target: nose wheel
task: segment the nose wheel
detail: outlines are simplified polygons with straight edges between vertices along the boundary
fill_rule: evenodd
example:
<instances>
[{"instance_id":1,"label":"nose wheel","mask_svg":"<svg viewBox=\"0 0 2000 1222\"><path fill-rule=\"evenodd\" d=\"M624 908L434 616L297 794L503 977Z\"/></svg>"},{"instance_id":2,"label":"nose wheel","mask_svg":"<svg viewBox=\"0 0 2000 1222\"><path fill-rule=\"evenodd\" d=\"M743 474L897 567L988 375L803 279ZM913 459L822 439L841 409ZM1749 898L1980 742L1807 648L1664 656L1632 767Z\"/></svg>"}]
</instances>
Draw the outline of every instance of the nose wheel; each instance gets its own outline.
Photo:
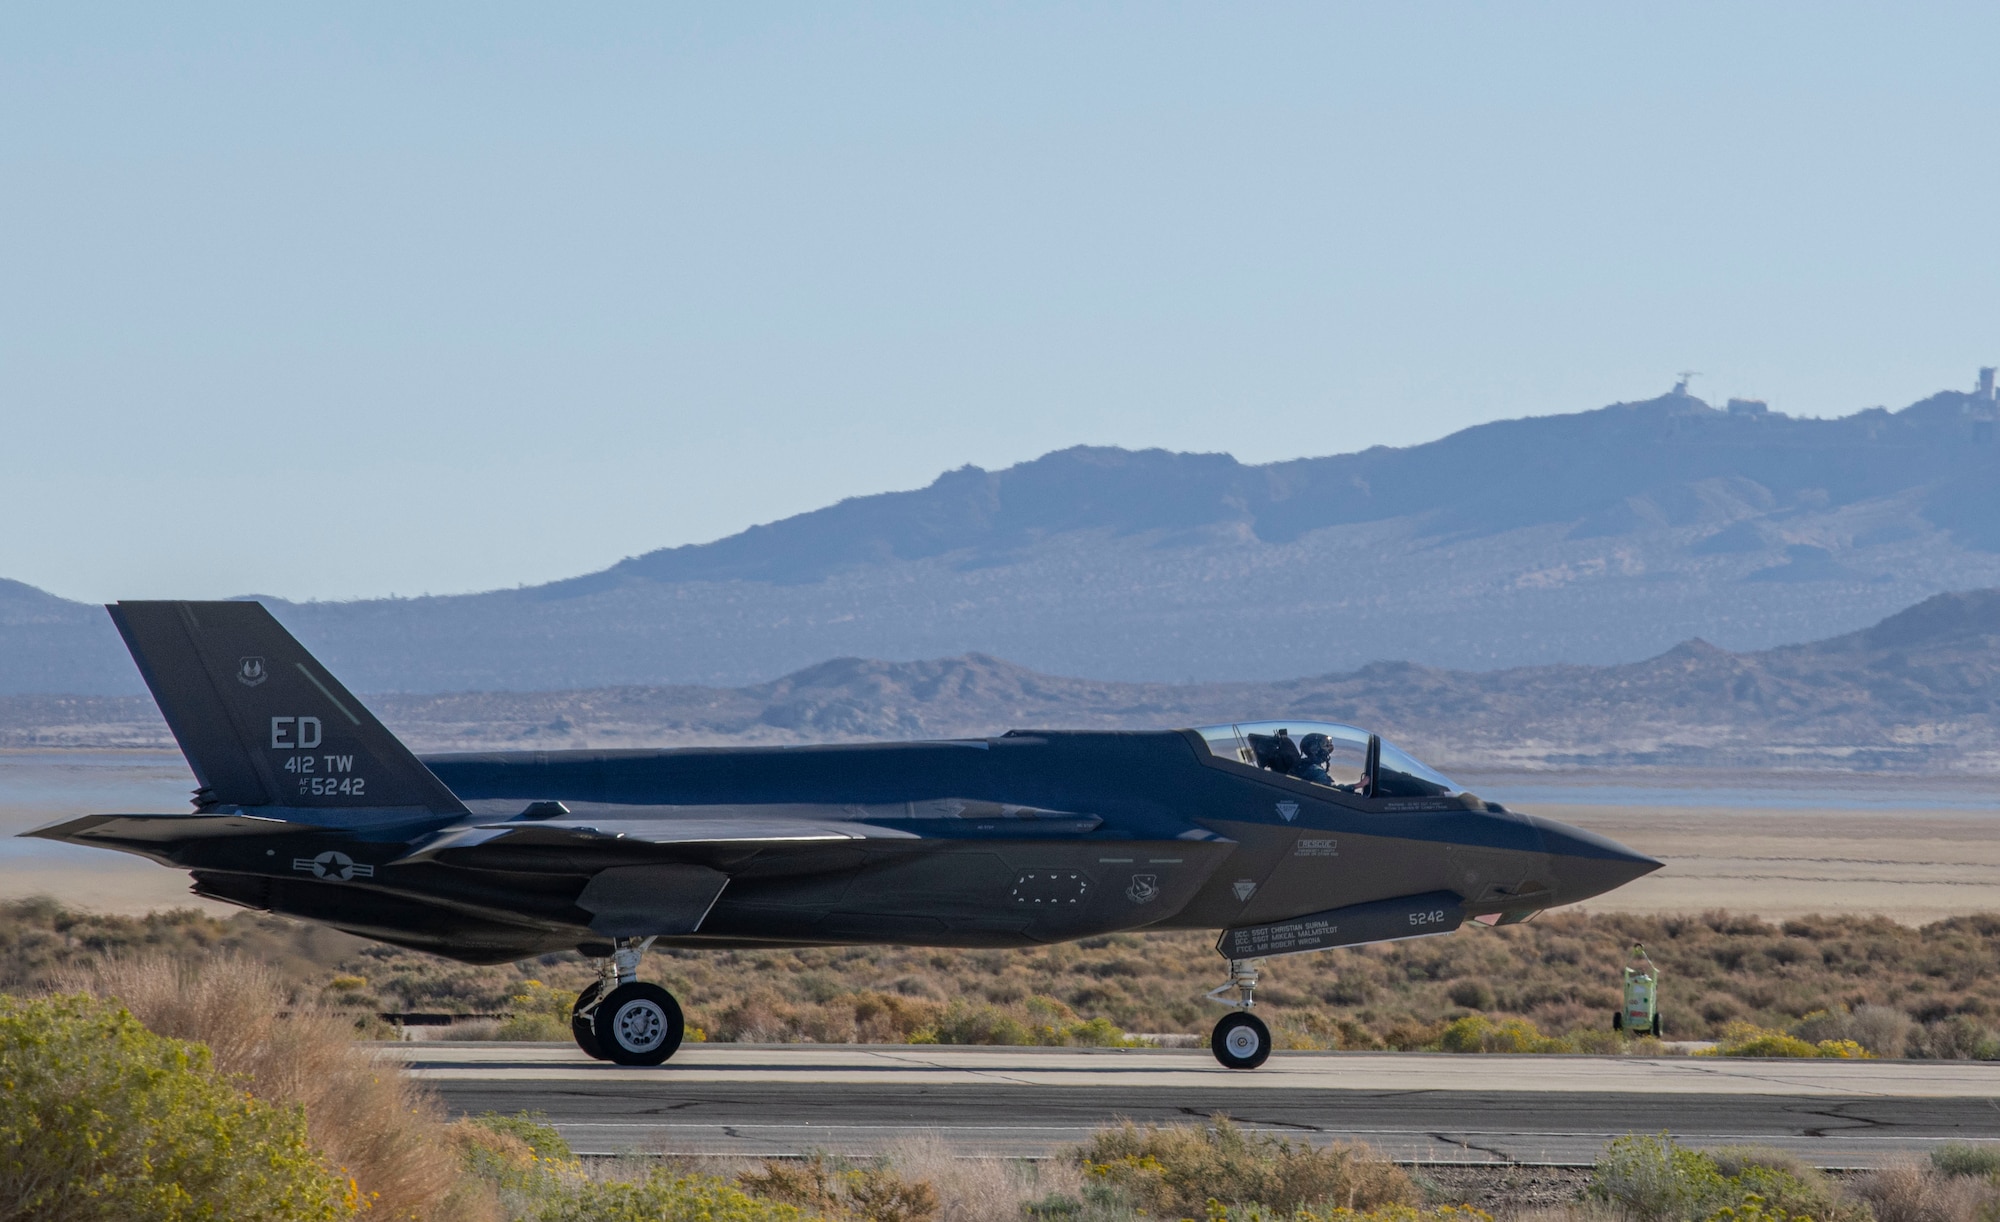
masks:
<instances>
[{"instance_id":1,"label":"nose wheel","mask_svg":"<svg viewBox=\"0 0 2000 1222\"><path fill-rule=\"evenodd\" d=\"M1226 1016L1218 1022L1212 1033L1210 1044L1214 1056L1224 1067L1234 1069L1254 1069L1263 1064L1271 1054L1272 1040L1268 1027L1253 1014L1238 1012Z\"/></svg>"},{"instance_id":2,"label":"nose wheel","mask_svg":"<svg viewBox=\"0 0 2000 1222\"><path fill-rule=\"evenodd\" d=\"M1230 980L1207 994L1208 999L1232 1008L1235 1012L1222 1018L1213 1029L1210 1042L1212 1052L1220 1064L1229 1069L1255 1069L1268 1059L1272 1049L1272 1036L1266 1024L1250 1012L1259 978L1260 960L1232 960L1230 964Z\"/></svg>"},{"instance_id":3,"label":"nose wheel","mask_svg":"<svg viewBox=\"0 0 2000 1222\"><path fill-rule=\"evenodd\" d=\"M683 1040L685 1025L682 1010L671 994L660 986L635 979L639 960L652 939L619 939L611 957L600 962L600 979L582 992L572 1007L571 1028L574 1040L587 1056L620 1064L652 1066L663 1063L673 1055Z\"/></svg>"}]
</instances>

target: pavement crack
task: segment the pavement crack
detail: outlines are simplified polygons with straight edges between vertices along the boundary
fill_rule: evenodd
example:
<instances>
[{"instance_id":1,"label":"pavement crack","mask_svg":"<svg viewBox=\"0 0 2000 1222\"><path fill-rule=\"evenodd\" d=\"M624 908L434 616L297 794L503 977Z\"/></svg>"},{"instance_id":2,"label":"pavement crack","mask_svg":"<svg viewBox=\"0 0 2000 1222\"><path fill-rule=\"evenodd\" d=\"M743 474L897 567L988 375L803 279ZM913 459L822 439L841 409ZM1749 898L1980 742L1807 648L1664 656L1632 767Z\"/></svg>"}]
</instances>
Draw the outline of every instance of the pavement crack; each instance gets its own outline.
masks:
<instances>
[{"instance_id":1,"label":"pavement crack","mask_svg":"<svg viewBox=\"0 0 2000 1222\"><path fill-rule=\"evenodd\" d=\"M1505 1151L1494 1147L1482 1146L1473 1142L1441 1132L1431 1132L1426 1135L1436 1141L1465 1150L1487 1154L1501 1162L1510 1165L1516 1162L1513 1156Z\"/></svg>"},{"instance_id":2,"label":"pavement crack","mask_svg":"<svg viewBox=\"0 0 2000 1222\"><path fill-rule=\"evenodd\" d=\"M1808 1108L1801 1113L1806 1116L1819 1115L1831 1120L1845 1122L1845 1126L1826 1125L1818 1126L1802 1126L1800 1135L1817 1138L1851 1135L1852 1129L1880 1130L1895 1127L1890 1123L1868 1117L1849 1114L1842 1109L1858 1106L1859 1100L1827 1108Z\"/></svg>"}]
</instances>

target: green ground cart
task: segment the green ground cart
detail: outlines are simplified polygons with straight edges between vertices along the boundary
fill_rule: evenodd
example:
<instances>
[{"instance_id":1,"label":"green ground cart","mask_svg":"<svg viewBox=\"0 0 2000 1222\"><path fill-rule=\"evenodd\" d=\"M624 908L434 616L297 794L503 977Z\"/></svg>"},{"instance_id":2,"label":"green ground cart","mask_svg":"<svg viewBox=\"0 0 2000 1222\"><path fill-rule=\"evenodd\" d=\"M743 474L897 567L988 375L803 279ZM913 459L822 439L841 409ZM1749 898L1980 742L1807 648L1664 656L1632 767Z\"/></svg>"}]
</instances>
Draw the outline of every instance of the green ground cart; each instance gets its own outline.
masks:
<instances>
[{"instance_id":1,"label":"green ground cart","mask_svg":"<svg viewBox=\"0 0 2000 1222\"><path fill-rule=\"evenodd\" d=\"M1623 1005L1614 1015L1613 1024L1614 1030L1651 1035L1657 1038L1663 1033L1658 1001L1659 972L1642 945L1634 945L1632 956L1642 962L1642 967L1628 964L1624 969Z\"/></svg>"}]
</instances>

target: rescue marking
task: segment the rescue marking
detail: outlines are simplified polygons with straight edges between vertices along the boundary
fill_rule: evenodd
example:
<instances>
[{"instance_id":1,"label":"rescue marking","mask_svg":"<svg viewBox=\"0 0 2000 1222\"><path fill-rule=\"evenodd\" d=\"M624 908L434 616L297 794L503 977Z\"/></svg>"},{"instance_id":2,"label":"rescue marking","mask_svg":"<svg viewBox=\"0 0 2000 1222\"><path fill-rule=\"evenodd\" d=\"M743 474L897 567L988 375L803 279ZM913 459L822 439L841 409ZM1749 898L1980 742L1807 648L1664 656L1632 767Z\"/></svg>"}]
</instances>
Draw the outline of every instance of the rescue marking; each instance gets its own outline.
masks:
<instances>
[{"instance_id":1,"label":"rescue marking","mask_svg":"<svg viewBox=\"0 0 2000 1222\"><path fill-rule=\"evenodd\" d=\"M1288 823L1292 822L1298 815L1300 808L1299 802L1293 801L1281 801L1276 804L1276 810L1282 820Z\"/></svg>"}]
</instances>

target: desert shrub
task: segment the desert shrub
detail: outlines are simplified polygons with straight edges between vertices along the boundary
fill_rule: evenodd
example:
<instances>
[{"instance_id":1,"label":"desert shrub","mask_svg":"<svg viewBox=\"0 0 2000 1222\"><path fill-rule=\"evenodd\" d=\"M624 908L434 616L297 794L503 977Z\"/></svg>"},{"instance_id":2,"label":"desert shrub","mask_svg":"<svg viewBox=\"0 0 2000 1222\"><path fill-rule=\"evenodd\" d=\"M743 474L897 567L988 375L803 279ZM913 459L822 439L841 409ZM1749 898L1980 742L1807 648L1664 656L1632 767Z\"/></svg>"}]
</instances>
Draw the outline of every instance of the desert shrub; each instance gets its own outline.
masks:
<instances>
[{"instance_id":1,"label":"desert shrub","mask_svg":"<svg viewBox=\"0 0 2000 1222\"><path fill-rule=\"evenodd\" d=\"M1760 1027L1749 1023L1738 1022L1729 1024L1715 1047L1695 1054L1731 1057L1868 1059L1874 1055L1852 1039L1828 1039L1813 1043L1782 1031Z\"/></svg>"},{"instance_id":2,"label":"desert shrub","mask_svg":"<svg viewBox=\"0 0 2000 1222\"><path fill-rule=\"evenodd\" d=\"M1734 1208L1736 1222L1750 1222L1749 1214L1759 1212L1772 1219L1810 1219L1816 1222L1874 1222L1865 1205L1847 1198L1830 1178L1790 1152L1754 1147L1730 1147L1708 1151L1707 1156L1742 1199Z\"/></svg>"},{"instance_id":3,"label":"desert shrub","mask_svg":"<svg viewBox=\"0 0 2000 1222\"><path fill-rule=\"evenodd\" d=\"M795 1205L759 1198L720 1178L698 1175L676 1175L658 1168L640 1181L585 1183L550 1200L525 1217L532 1222L809 1222L813 1215ZM904 1222L887 1217L869 1222Z\"/></svg>"},{"instance_id":4,"label":"desert shrub","mask_svg":"<svg viewBox=\"0 0 2000 1222\"><path fill-rule=\"evenodd\" d=\"M1455 983L1449 990L1447 996L1452 1004L1472 1010L1483 1011L1493 1009L1495 1002L1495 996L1491 988L1482 981L1469 979Z\"/></svg>"},{"instance_id":5,"label":"desert shrub","mask_svg":"<svg viewBox=\"0 0 2000 1222\"><path fill-rule=\"evenodd\" d=\"M1343 1035L1340 1025L1324 1012L1313 1010L1298 1011L1284 1010L1270 1016L1275 1048L1297 1051L1326 1051L1343 1047Z\"/></svg>"},{"instance_id":6,"label":"desert shrub","mask_svg":"<svg viewBox=\"0 0 2000 1222\"><path fill-rule=\"evenodd\" d=\"M1847 1038L1852 1038L1879 1057L1899 1057L1904 1055L1908 1036L1913 1024L1910 1018L1901 1011L1889 1006L1864 1004L1855 1007L1851 1013Z\"/></svg>"},{"instance_id":7,"label":"desert shrub","mask_svg":"<svg viewBox=\"0 0 2000 1222\"><path fill-rule=\"evenodd\" d=\"M1873 1222L1867 1206L1846 1196L1832 1180L1789 1153L1748 1147L1727 1148L1708 1153L1683 1149L1666 1134L1626 1136L1612 1142L1593 1170L1589 1194L1635 1222Z\"/></svg>"},{"instance_id":8,"label":"desert shrub","mask_svg":"<svg viewBox=\"0 0 2000 1222\"><path fill-rule=\"evenodd\" d=\"M845 1199L852 1213L871 1222L931 1222L940 1212L940 1202L934 1186L930 1182L908 1180L889 1166L876 1166L848 1173L843 1184Z\"/></svg>"},{"instance_id":9,"label":"desert shrub","mask_svg":"<svg viewBox=\"0 0 2000 1222\"><path fill-rule=\"evenodd\" d=\"M1788 1027L1788 1034L1814 1044L1852 1041L1877 1057L1895 1057L1903 1054L1912 1024L1910 1018L1898 1010L1885 1006L1862 1004L1850 1011L1845 1005L1839 1005L1807 1013Z\"/></svg>"},{"instance_id":10,"label":"desert shrub","mask_svg":"<svg viewBox=\"0 0 2000 1222\"><path fill-rule=\"evenodd\" d=\"M1961 1014L1923 1024L1908 1037L1907 1048L1910 1057L1923 1059L1964 1060L2000 1060L2000 1037L1971 1016Z\"/></svg>"},{"instance_id":11,"label":"desert shrub","mask_svg":"<svg viewBox=\"0 0 2000 1222\"><path fill-rule=\"evenodd\" d=\"M1577 1050L1573 1041L1545 1036L1531 1023L1519 1017L1496 1021L1481 1015L1472 1015L1448 1023L1437 1041L1439 1049L1446 1052L1525 1053L1568 1053Z\"/></svg>"},{"instance_id":12,"label":"desert shrub","mask_svg":"<svg viewBox=\"0 0 2000 1222\"><path fill-rule=\"evenodd\" d=\"M1632 1222L1679 1222L1706 1217L1726 1205L1733 1204L1731 1186L1712 1159L1697 1152L1682 1149L1665 1134L1628 1136L1612 1141L1593 1167L1589 1195L1610 1205Z\"/></svg>"},{"instance_id":13,"label":"desert shrub","mask_svg":"<svg viewBox=\"0 0 2000 1222\"><path fill-rule=\"evenodd\" d=\"M1082 1176L1074 1165L1059 1159L1036 1163L998 1158L962 1157L935 1134L900 1141L885 1151L884 1160L906 1180L929 1184L938 1196L937 1222L1021 1222L1025 1213L1053 1218L1066 1209L1065 1218L1080 1220L1086 1211L1096 1219L1116 1210L1116 1201L1084 1199Z\"/></svg>"},{"instance_id":14,"label":"desert shrub","mask_svg":"<svg viewBox=\"0 0 2000 1222\"><path fill-rule=\"evenodd\" d=\"M1720 1207L1703 1222L1810 1222L1810 1218L1789 1214L1768 1202L1760 1194L1750 1193L1736 1203Z\"/></svg>"},{"instance_id":15,"label":"desert shrub","mask_svg":"<svg viewBox=\"0 0 2000 1222\"><path fill-rule=\"evenodd\" d=\"M1302 1208L1291 1215L1291 1222L1493 1222L1491 1215L1471 1205L1447 1205L1419 1206L1404 1204L1392 1204L1364 1210L1357 1210L1344 1207L1318 1208Z\"/></svg>"},{"instance_id":16,"label":"desert shrub","mask_svg":"<svg viewBox=\"0 0 2000 1222\"><path fill-rule=\"evenodd\" d=\"M552 988L536 979L526 979L508 999L509 1016L501 1022L493 1038L501 1040L542 1041L567 1041L572 1039L570 1013L575 1000L574 995L564 990Z\"/></svg>"},{"instance_id":17,"label":"desert shrub","mask_svg":"<svg viewBox=\"0 0 2000 1222\"><path fill-rule=\"evenodd\" d=\"M1471 1205L1388 1205L1366 1210L1357 1210L1344 1207L1300 1208L1287 1215L1270 1210L1260 1205L1226 1205L1216 1199L1206 1203L1204 1222L1494 1222L1491 1215Z\"/></svg>"},{"instance_id":18,"label":"desert shrub","mask_svg":"<svg viewBox=\"0 0 2000 1222\"><path fill-rule=\"evenodd\" d=\"M197 963L157 955L107 961L69 977L76 987L122 1002L140 1022L155 1033L207 1046L219 1071L240 1079L254 1097L279 1106L303 1109L309 1139L334 1167L355 1180L372 1219L429 1218L457 1187L460 1174L450 1140L444 1136L444 1113L434 1096L356 1043L352 1024L290 988L271 968L228 954Z\"/></svg>"},{"instance_id":19,"label":"desert shrub","mask_svg":"<svg viewBox=\"0 0 2000 1222\"><path fill-rule=\"evenodd\" d=\"M2000 1147L1971 1145L1964 1143L1948 1143L1933 1150L1929 1157L1934 1169L1947 1176L1993 1178L2000 1177Z\"/></svg>"},{"instance_id":20,"label":"desert shrub","mask_svg":"<svg viewBox=\"0 0 2000 1222\"><path fill-rule=\"evenodd\" d=\"M930 1025L911 1034L909 1042L965 1045L1038 1046L1135 1046L1139 1045L1101 1015L1085 1021L1065 1004L1053 998L1037 995L1027 997L1018 1008L1005 1009L989 1004L972 1004L959 1000L949 1003Z\"/></svg>"},{"instance_id":21,"label":"desert shrub","mask_svg":"<svg viewBox=\"0 0 2000 1222\"><path fill-rule=\"evenodd\" d=\"M1819 916L1787 921L1783 928L1716 914L1651 917L1614 913L1553 912L1530 924L1466 931L1447 939L1346 948L1274 963L1265 988L1284 1003L1280 1040L1352 1048L1434 1048L1448 1020L1465 1014L1452 992L1484 982L1495 997L1489 1013L1527 1016L1546 1036L1578 1040L1578 1051L1595 1051L1616 998L1613 965L1635 941L1646 943L1664 974L1667 1012L1677 1034L1713 1039L1737 1019L1818 1042L1849 1038L1879 1056L1919 1055L1961 1058L2000 1054L2000 975L1987 970L2000 954L2000 916L1960 917L1916 929L1865 916ZM996 1006L990 1036L1033 1040L1028 998L1050 997L1115 1029L1205 1034L1213 1018L1197 998L1216 981L1206 939L1189 931L1163 931L1114 940L1006 951L854 947L724 951L656 950L648 961L688 1007L689 1039L780 1041L938 1039L937 1021L953 999ZM508 1010L531 976L565 999L596 977L591 964L572 952L544 956L530 965L467 966L263 914L243 913L224 920L189 911L135 918L77 912L48 901L0 902L0 988L39 990L58 972L112 957L160 951L207 960L230 950L269 964L303 991L351 1011L398 1010L485 1012ZM1841 1014L1847 1016L1824 1029L1799 1030L1800 1014ZM1743 970L1723 971L1717 948Z\"/></svg>"},{"instance_id":22,"label":"desert shrub","mask_svg":"<svg viewBox=\"0 0 2000 1222\"><path fill-rule=\"evenodd\" d=\"M1086 1182L1075 1190L1053 1192L1023 1203L1018 1217L1033 1222L1136 1222L1141 1217L1132 1203L1130 1195L1116 1185L1102 1180Z\"/></svg>"},{"instance_id":23,"label":"desert shrub","mask_svg":"<svg viewBox=\"0 0 2000 1222\"><path fill-rule=\"evenodd\" d=\"M205 1047L149 1032L123 1006L76 994L26 1001L0 994L0 1080L6 1087L6 1107L0 1110L0 1217L56 1222L246 1218L324 1222L352 1216L361 1203L349 1182L332 1171L309 1143L304 1119L296 1109L275 1107L244 1093L215 1069Z\"/></svg>"},{"instance_id":24,"label":"desert shrub","mask_svg":"<svg viewBox=\"0 0 2000 1222\"><path fill-rule=\"evenodd\" d=\"M1201 1216L1211 1198L1231 1204L1255 1204L1285 1213L1308 1205L1368 1210L1385 1205L1417 1203L1420 1194L1404 1172L1358 1145L1340 1145L1318 1148L1264 1135L1249 1136L1225 1118L1217 1117L1211 1125L1136 1126L1130 1123L1098 1131L1080 1152L1080 1163L1088 1177L1121 1187L1148 1213L1176 1217Z\"/></svg>"},{"instance_id":25,"label":"desert shrub","mask_svg":"<svg viewBox=\"0 0 2000 1222\"><path fill-rule=\"evenodd\" d=\"M523 1142L538 1159L551 1164L572 1165L577 1161L571 1147L554 1126L544 1123L534 1114L523 1112L510 1116L487 1112L473 1119L472 1123L489 1131L515 1138Z\"/></svg>"},{"instance_id":26,"label":"desert shrub","mask_svg":"<svg viewBox=\"0 0 2000 1222\"><path fill-rule=\"evenodd\" d=\"M1391 1021L1381 1036L1382 1045L1392 1051L1420 1051L1436 1048L1447 1024L1441 1021L1425 1023L1403 1015Z\"/></svg>"},{"instance_id":27,"label":"desert shrub","mask_svg":"<svg viewBox=\"0 0 2000 1222\"><path fill-rule=\"evenodd\" d=\"M543 1162L529 1143L510 1133L497 1131L471 1119L461 1119L447 1127L446 1134L459 1152L462 1165L470 1177L498 1192L532 1194L540 1192L546 1173Z\"/></svg>"},{"instance_id":28,"label":"desert shrub","mask_svg":"<svg viewBox=\"0 0 2000 1222\"><path fill-rule=\"evenodd\" d=\"M929 1182L909 1180L886 1162L856 1168L840 1168L821 1153L799 1162L766 1161L762 1169L737 1176L737 1187L754 1198L822 1215L853 1216L872 1222L931 1222L940 1211L940 1201L935 1188Z\"/></svg>"},{"instance_id":29,"label":"desert shrub","mask_svg":"<svg viewBox=\"0 0 2000 1222\"><path fill-rule=\"evenodd\" d=\"M1878 1222L1979 1222L1992 1217L2000 1203L2000 1191L1991 1182L1980 1178L1947 1175L1928 1165L1906 1164L1884 1168L1859 1177L1852 1185L1853 1193L1868 1204Z\"/></svg>"}]
</instances>

